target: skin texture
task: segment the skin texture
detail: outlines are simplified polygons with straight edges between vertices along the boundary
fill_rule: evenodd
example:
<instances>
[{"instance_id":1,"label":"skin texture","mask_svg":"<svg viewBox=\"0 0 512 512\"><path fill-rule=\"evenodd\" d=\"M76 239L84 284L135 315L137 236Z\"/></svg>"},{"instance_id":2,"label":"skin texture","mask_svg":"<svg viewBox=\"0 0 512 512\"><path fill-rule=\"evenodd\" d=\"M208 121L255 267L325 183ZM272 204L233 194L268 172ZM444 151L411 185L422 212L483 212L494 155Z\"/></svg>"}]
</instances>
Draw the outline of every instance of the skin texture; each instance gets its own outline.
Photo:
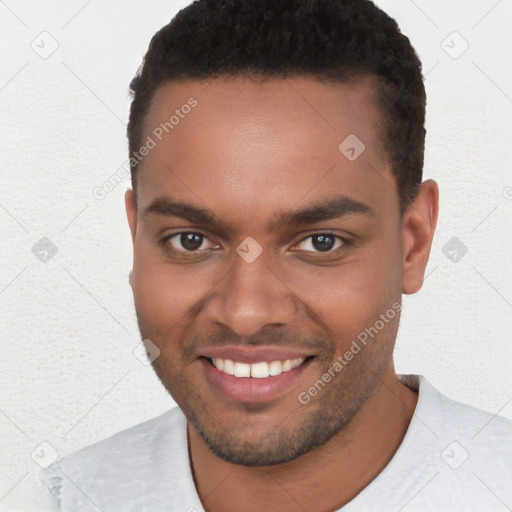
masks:
<instances>
[{"instance_id":1,"label":"skin texture","mask_svg":"<svg viewBox=\"0 0 512 512\"><path fill-rule=\"evenodd\" d=\"M379 113L374 104L370 79L350 84L327 84L304 77L257 82L244 76L211 80L174 82L159 88L145 122L145 138L193 95L198 105L155 146L138 166L137 199L131 190L126 193L126 208L134 246L132 285L141 337L151 340L162 351L153 364L155 371L187 417L191 463L198 492L207 511L327 511L342 507L374 479L389 461L402 440L416 405L417 395L398 381L391 358L400 316L396 314L307 405L299 402L298 394L307 390L348 350L358 335L401 301L401 294L420 290L437 220L438 190L434 181L424 182L416 199L401 219L394 177L379 139ZM296 382L276 398L257 405L228 399L207 382L199 355L207 348L225 345L275 346L301 350L313 357ZM297 210L341 195L369 206L373 213L351 213L341 217L307 224L271 226L280 213ZM211 225L146 211L153 201L164 196L211 211L219 224ZM365 143L365 151L352 162L337 147L351 133ZM248 237L254 238L264 250L254 262L248 264L235 250ZM162 239L184 231L205 235L198 251L186 251L177 236L162 243ZM317 251L310 236L327 232L340 237L331 251Z\"/></svg>"}]
</instances>

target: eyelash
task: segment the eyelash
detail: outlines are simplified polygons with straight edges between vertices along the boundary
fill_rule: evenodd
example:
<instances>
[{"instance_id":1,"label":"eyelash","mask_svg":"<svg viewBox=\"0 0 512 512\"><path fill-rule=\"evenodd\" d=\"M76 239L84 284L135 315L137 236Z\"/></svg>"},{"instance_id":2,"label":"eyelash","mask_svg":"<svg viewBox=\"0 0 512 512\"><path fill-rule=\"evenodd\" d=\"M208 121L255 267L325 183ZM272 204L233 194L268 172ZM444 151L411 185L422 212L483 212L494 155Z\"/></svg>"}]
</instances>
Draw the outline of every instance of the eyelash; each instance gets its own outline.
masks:
<instances>
[{"instance_id":1,"label":"eyelash","mask_svg":"<svg viewBox=\"0 0 512 512\"><path fill-rule=\"evenodd\" d=\"M302 251L306 253L311 254L323 255L321 254L331 255L335 254L345 247L351 245L351 241L344 237L329 231L319 231L309 235L300 240L294 247L301 244L309 239L322 235L334 238L336 244L336 241L340 241L341 245L336 248L331 249L327 251ZM177 237L188 234L192 234L200 236L204 239L209 240L207 236L202 233L194 231L181 231L181 232L170 234L161 239L160 244L165 250L171 253L183 255L197 256L199 254L210 249L197 250L191 251L175 249L169 245L169 241Z\"/></svg>"}]
</instances>

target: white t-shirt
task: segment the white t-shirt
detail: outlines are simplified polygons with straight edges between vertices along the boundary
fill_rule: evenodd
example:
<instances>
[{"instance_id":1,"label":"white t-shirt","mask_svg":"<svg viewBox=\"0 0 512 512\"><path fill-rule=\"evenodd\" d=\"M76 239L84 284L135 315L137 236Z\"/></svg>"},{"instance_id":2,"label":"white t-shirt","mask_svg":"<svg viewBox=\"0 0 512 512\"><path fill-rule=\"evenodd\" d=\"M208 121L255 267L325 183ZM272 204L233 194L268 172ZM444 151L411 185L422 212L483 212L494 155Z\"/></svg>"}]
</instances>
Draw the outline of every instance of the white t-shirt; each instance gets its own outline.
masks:
<instances>
[{"instance_id":1,"label":"white t-shirt","mask_svg":"<svg viewBox=\"0 0 512 512\"><path fill-rule=\"evenodd\" d=\"M403 441L386 467L362 492L340 510L350 512L497 511L512 511L512 421L448 399L440 393L422 376L399 376L403 383L419 391L418 403ZM131 512L204 512L195 488L189 464L185 417L179 408L174 408L160 416L116 434L110 438L83 449L54 464L45 474L47 484L58 499L62 512Z\"/></svg>"}]
</instances>

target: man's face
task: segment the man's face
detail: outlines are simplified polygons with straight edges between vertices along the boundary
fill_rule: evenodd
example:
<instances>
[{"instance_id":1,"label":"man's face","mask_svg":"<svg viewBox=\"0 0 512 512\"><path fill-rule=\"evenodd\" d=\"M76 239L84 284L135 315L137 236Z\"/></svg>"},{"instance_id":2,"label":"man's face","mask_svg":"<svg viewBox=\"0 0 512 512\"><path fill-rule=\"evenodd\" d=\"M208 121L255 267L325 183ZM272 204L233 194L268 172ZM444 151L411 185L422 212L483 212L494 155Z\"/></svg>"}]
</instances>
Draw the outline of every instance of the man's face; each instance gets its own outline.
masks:
<instances>
[{"instance_id":1,"label":"man's face","mask_svg":"<svg viewBox=\"0 0 512 512\"><path fill-rule=\"evenodd\" d=\"M248 465L267 465L291 460L330 439L358 412L392 365L392 351L400 316L388 312L400 302L402 287L401 226L395 182L379 139L379 117L369 83L327 85L306 77L256 83L244 78L225 78L206 82L192 81L166 84L157 91L145 123L144 143L149 135L156 142L138 169L137 218L134 214L133 195L127 194L129 218L134 238L134 261L132 284L141 335L162 351L153 364L156 372L195 429L217 455L230 462ZM331 380L311 394L307 392L327 371ZM179 121L162 133L161 126L179 109ZM360 348L350 361L344 355L356 341ZM181 108L192 97L198 102L193 108ZM357 340L362 331L367 333L366 345Z\"/></svg>"}]
</instances>

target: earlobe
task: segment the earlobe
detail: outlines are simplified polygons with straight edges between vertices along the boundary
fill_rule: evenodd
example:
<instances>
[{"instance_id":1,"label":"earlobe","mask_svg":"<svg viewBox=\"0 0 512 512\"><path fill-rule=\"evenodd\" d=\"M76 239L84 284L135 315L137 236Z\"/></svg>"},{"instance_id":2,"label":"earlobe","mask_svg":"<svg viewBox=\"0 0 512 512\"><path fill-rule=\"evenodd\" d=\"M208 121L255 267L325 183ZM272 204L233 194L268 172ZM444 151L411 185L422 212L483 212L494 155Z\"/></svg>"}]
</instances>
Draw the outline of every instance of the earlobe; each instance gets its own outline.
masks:
<instances>
[{"instance_id":1,"label":"earlobe","mask_svg":"<svg viewBox=\"0 0 512 512\"><path fill-rule=\"evenodd\" d=\"M133 189L128 189L125 194L125 205L128 222L131 233L133 243L135 239L137 220L137 210L135 198L135 194Z\"/></svg>"},{"instance_id":2,"label":"earlobe","mask_svg":"<svg viewBox=\"0 0 512 512\"><path fill-rule=\"evenodd\" d=\"M404 215L402 230L402 292L406 294L416 293L422 287L425 271L429 257L438 217L439 199L439 191L436 182L431 179L423 182L416 198L411 204Z\"/></svg>"}]
</instances>

